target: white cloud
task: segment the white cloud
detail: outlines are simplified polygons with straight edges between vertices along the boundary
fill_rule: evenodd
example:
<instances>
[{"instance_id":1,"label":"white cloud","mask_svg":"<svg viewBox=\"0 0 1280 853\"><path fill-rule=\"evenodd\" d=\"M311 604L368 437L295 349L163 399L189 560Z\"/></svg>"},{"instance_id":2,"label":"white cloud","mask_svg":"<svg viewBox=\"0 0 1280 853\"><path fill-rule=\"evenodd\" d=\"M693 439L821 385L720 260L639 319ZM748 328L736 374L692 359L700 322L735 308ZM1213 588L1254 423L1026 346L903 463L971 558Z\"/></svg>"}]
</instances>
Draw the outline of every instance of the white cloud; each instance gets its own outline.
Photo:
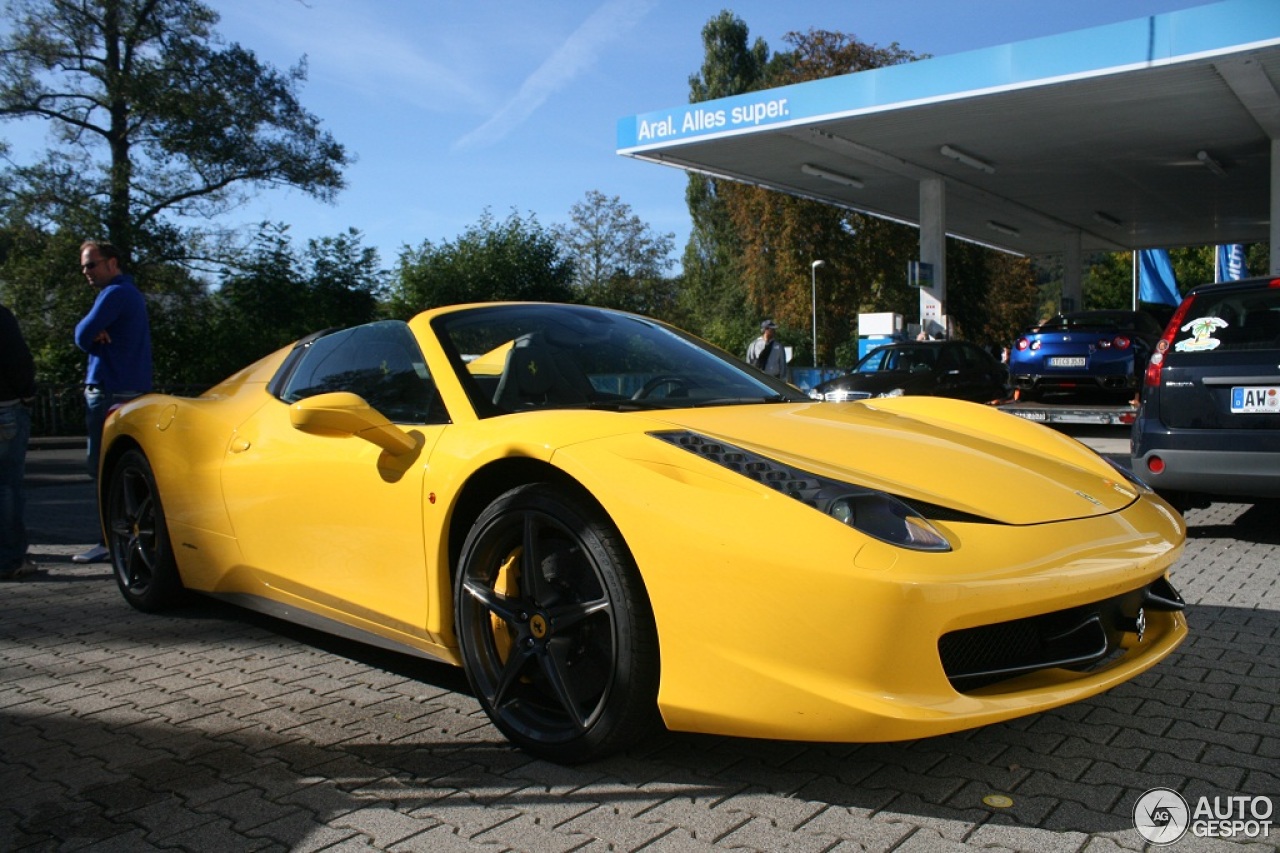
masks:
<instances>
[{"instance_id":1,"label":"white cloud","mask_svg":"<svg viewBox=\"0 0 1280 853\"><path fill-rule=\"evenodd\" d=\"M265 5L265 14L252 14L242 2L231 3L222 10L222 32L230 40L240 40L261 54L264 46L276 55L263 56L278 67L292 66L303 54L307 57L311 82L353 91L372 102L402 101L431 111L469 109L494 100L477 85L477 69L467 65L474 52L458 37L456 28L437 21L435 4L412 8L413 15L395 6L369 6L347 2L277 2L256 0Z\"/></svg>"},{"instance_id":2,"label":"white cloud","mask_svg":"<svg viewBox=\"0 0 1280 853\"><path fill-rule=\"evenodd\" d=\"M484 123L454 143L454 149L486 146L502 139L543 105L552 94L568 85L594 65L608 44L621 38L638 23L655 5L655 0L608 0L591 14L547 60L525 80L516 93Z\"/></svg>"}]
</instances>

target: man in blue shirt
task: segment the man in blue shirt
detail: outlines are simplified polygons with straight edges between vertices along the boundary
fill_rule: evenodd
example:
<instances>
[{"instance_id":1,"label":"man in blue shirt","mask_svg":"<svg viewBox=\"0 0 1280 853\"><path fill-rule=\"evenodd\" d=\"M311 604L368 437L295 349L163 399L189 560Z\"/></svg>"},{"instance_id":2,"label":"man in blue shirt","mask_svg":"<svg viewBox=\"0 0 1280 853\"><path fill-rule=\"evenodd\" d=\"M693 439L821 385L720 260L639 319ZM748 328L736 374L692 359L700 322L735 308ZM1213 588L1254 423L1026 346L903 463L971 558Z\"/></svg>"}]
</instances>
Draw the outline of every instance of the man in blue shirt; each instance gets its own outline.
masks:
<instances>
[{"instance_id":1,"label":"man in blue shirt","mask_svg":"<svg viewBox=\"0 0 1280 853\"><path fill-rule=\"evenodd\" d=\"M87 240L81 247L80 264L88 283L99 290L92 308L75 327L75 344L89 355L85 384L87 443L87 463L90 476L96 478L98 473L102 433L107 415L113 406L152 390L152 363L150 329L145 300L130 276L121 270L119 252L112 244ZM76 563L104 562L110 556L104 542L72 558Z\"/></svg>"}]
</instances>

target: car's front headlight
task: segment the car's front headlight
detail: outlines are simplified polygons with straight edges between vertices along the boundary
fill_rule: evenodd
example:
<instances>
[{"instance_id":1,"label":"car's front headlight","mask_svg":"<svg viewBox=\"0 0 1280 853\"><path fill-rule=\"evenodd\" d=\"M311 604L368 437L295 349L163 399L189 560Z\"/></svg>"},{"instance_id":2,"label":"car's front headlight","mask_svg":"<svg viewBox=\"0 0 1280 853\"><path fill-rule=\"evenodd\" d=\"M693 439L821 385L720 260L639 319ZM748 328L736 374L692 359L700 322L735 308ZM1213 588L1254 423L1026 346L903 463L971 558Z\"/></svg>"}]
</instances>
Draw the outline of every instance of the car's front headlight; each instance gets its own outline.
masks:
<instances>
[{"instance_id":1,"label":"car's front headlight","mask_svg":"<svg viewBox=\"0 0 1280 853\"><path fill-rule=\"evenodd\" d=\"M688 431L650 432L653 436L774 489L874 538L900 547L925 551L950 551L950 543L922 514L902 500L884 492L819 476L729 444Z\"/></svg>"},{"instance_id":2,"label":"car's front headlight","mask_svg":"<svg viewBox=\"0 0 1280 853\"><path fill-rule=\"evenodd\" d=\"M903 396L905 392L903 388L899 387L877 394L876 396L881 398L896 397Z\"/></svg>"},{"instance_id":3,"label":"car's front headlight","mask_svg":"<svg viewBox=\"0 0 1280 853\"><path fill-rule=\"evenodd\" d=\"M842 496L829 501L827 511L831 516L851 527L886 542L915 550L950 551L949 543L929 521L900 500L881 492L865 491L859 493Z\"/></svg>"}]
</instances>

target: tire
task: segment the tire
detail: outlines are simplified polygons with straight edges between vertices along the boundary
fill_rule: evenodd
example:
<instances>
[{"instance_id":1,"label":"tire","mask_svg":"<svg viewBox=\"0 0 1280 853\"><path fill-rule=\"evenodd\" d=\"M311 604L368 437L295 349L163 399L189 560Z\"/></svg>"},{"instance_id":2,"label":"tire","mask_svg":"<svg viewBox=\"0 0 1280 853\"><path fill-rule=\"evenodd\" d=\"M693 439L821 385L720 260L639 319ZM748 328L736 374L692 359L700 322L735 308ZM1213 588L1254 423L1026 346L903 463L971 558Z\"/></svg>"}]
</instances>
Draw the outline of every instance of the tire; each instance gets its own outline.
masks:
<instances>
[{"instance_id":1,"label":"tire","mask_svg":"<svg viewBox=\"0 0 1280 853\"><path fill-rule=\"evenodd\" d=\"M124 454L112 470L106 495L107 546L118 586L125 600L140 611L155 612L185 603L187 595L176 566L161 501L152 470L144 454L136 449Z\"/></svg>"},{"instance_id":2,"label":"tire","mask_svg":"<svg viewBox=\"0 0 1280 853\"><path fill-rule=\"evenodd\" d=\"M455 628L468 680L487 715L509 740L531 754L563 765L597 759L631 745L646 735L656 724L659 663L656 626L639 574L620 534L598 508L550 484L530 484L507 491L482 512L465 539L455 581Z\"/></svg>"}]
</instances>

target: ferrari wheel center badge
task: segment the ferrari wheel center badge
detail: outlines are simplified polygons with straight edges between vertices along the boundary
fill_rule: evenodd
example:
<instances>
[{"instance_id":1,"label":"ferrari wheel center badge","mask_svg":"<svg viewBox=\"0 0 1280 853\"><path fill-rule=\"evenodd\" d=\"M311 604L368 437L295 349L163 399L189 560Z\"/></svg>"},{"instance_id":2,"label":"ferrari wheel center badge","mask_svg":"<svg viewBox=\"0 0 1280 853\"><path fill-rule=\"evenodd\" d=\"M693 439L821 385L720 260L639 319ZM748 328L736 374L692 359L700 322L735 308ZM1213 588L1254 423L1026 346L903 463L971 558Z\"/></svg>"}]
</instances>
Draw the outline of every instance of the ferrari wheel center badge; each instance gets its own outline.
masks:
<instances>
[{"instance_id":1,"label":"ferrari wheel center badge","mask_svg":"<svg viewBox=\"0 0 1280 853\"><path fill-rule=\"evenodd\" d=\"M550 629L546 618L540 614L535 614L530 619L529 624L532 635L537 639L544 639Z\"/></svg>"}]
</instances>

